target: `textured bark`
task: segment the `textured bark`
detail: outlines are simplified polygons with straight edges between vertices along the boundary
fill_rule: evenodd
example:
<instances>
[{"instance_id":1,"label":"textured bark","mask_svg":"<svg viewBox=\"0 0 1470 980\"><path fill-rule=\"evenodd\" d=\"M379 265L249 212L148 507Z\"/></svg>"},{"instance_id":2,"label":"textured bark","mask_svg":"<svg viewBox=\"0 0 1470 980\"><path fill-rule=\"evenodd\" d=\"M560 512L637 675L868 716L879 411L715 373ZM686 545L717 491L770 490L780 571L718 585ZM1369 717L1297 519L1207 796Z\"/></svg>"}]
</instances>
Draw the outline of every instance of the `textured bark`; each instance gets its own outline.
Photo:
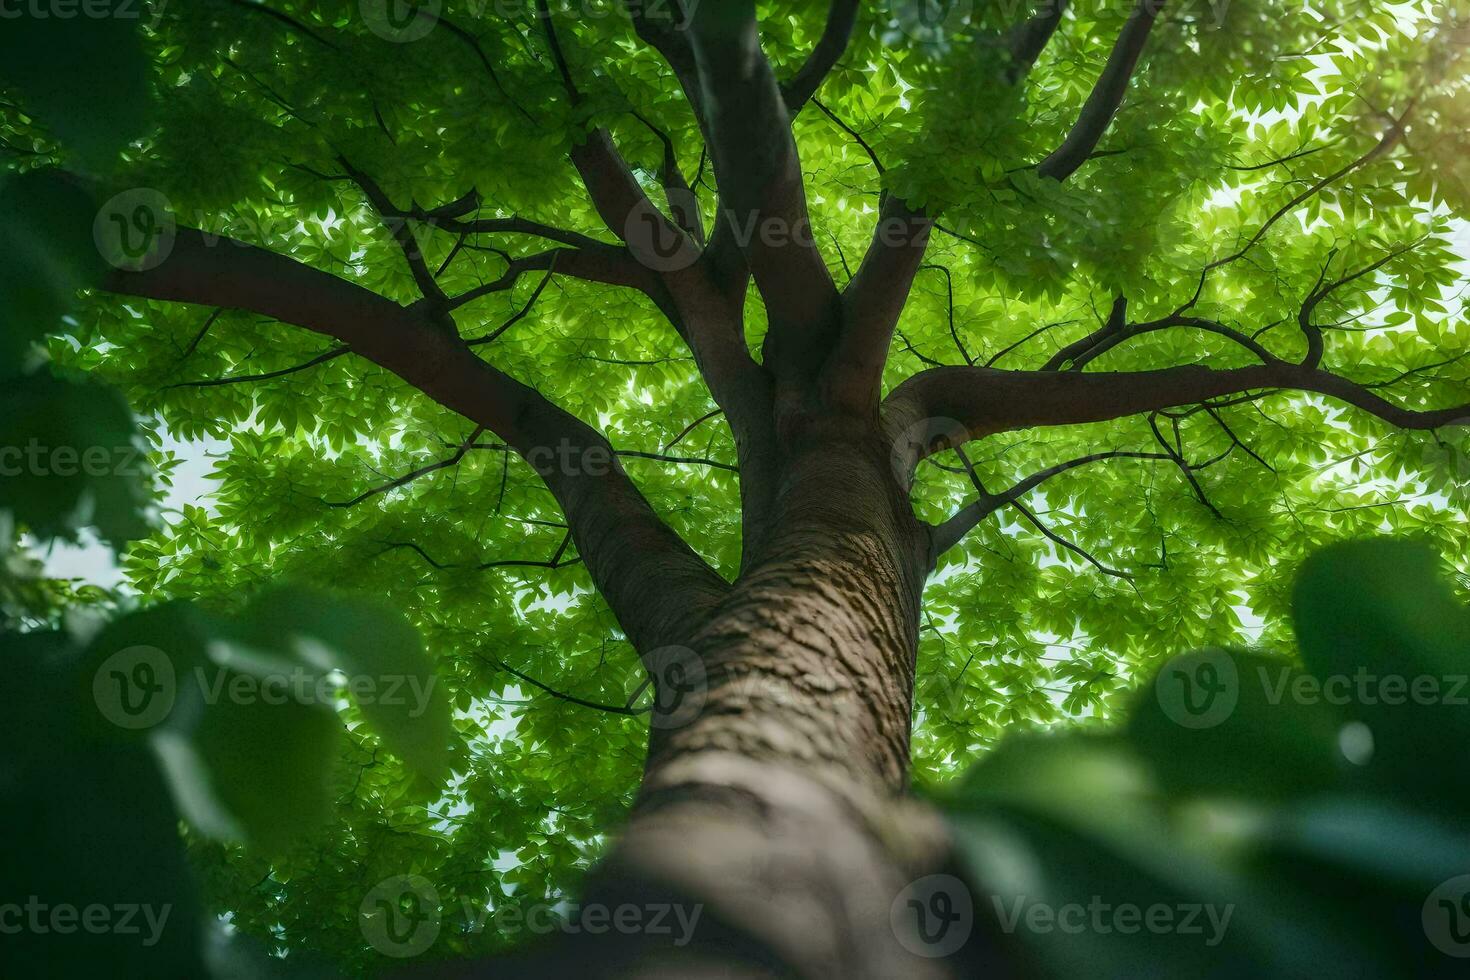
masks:
<instances>
[{"instance_id":1,"label":"textured bark","mask_svg":"<svg viewBox=\"0 0 1470 980\"><path fill-rule=\"evenodd\" d=\"M697 657L706 682L684 698L662 697L654 718L645 776L630 820L590 883L583 901L605 904L664 902L703 906L694 941L680 948L660 936L618 937L561 945L523 966L544 972L574 969L581 975L628 977L729 977L936 978L953 976L958 958L926 959L904 949L890 924L890 908L911 881L944 868L947 840L936 815L906 795L920 595L928 569L928 536L900 490L887 445L870 426L840 416L790 422L800 433L779 458L781 477L770 532L748 570L673 659L647 651L655 682L676 683L668 663Z\"/></svg>"},{"instance_id":2,"label":"textured bark","mask_svg":"<svg viewBox=\"0 0 1470 980\"><path fill-rule=\"evenodd\" d=\"M765 963L804 976L877 977L945 975L900 947L889 925L889 907L905 886L939 860L943 837L929 815L902 796L906 786L920 592L926 571L926 536L897 490L886 450L875 438L827 439L818 426L784 463L774 529L752 567L690 644L706 670L708 689L698 715L682 726L654 729L646 774L635 813L604 873L614 895L630 881L674 894L699 895L715 922L738 923L746 937L730 951L756 968Z\"/></svg>"}]
</instances>

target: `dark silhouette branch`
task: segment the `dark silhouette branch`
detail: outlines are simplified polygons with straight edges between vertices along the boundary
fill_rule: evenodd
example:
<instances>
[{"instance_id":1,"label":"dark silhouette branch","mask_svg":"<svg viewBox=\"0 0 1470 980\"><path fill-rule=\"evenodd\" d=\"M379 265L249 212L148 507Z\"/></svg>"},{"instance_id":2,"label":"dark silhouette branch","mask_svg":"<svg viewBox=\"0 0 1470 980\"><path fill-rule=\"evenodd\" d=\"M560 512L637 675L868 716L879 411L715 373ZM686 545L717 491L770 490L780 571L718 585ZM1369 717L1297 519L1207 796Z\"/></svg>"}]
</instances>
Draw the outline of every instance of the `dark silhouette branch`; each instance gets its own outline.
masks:
<instances>
[{"instance_id":1,"label":"dark silhouette branch","mask_svg":"<svg viewBox=\"0 0 1470 980\"><path fill-rule=\"evenodd\" d=\"M246 375L236 375L213 379L206 379L172 384L168 388L205 388L236 384L267 381L294 374L352 353L351 349L346 347L335 347L320 354L307 361L290 367L269 372Z\"/></svg>"},{"instance_id":2,"label":"dark silhouette branch","mask_svg":"<svg viewBox=\"0 0 1470 980\"><path fill-rule=\"evenodd\" d=\"M536 392L480 359L443 321L416 306L404 307L351 282L263 249L180 227L168 259L152 270L113 272L103 287L111 292L153 299L246 310L323 334L395 374L422 393L496 435L532 463L561 506L591 576L630 638L638 645L680 642L690 628L692 613L717 600L728 587L654 512L616 462L607 439ZM577 465L535 465L556 452Z\"/></svg>"},{"instance_id":3,"label":"dark silhouette branch","mask_svg":"<svg viewBox=\"0 0 1470 980\"><path fill-rule=\"evenodd\" d=\"M801 168L785 105L769 63L760 47L753 0L730 0L718 4L702 3L693 12L691 36L699 78L704 91L711 154L721 190L723 220L737 222L742 230L739 245L767 307L770 324L765 343L765 365L778 377L806 380L813 376L831 347L838 328L839 294L812 235Z\"/></svg>"},{"instance_id":4,"label":"dark silhouette branch","mask_svg":"<svg viewBox=\"0 0 1470 980\"><path fill-rule=\"evenodd\" d=\"M924 419L952 419L946 438L918 447L914 461L963 441L1003 431L1103 421L1180 406L1192 405L1267 388L1317 394L1355 407L1391 425L1405 429L1428 430L1470 417L1470 404L1431 410L1406 409L1381 397L1366 386L1330 372L1278 360L1271 363L1230 369L1188 365L1149 371L1080 373L1076 372L1007 371L977 367L948 367L927 369L899 385L884 402L885 429L896 434Z\"/></svg>"},{"instance_id":5,"label":"dark silhouette branch","mask_svg":"<svg viewBox=\"0 0 1470 980\"><path fill-rule=\"evenodd\" d=\"M560 700L583 707L612 714L628 716L640 716L649 712L651 707L635 708L631 707L632 700L636 699L636 693L627 705L611 705L598 703L559 691L529 675L509 666L499 659L476 653L478 658L504 672Z\"/></svg>"},{"instance_id":6,"label":"dark silhouette branch","mask_svg":"<svg viewBox=\"0 0 1470 980\"><path fill-rule=\"evenodd\" d=\"M329 506L336 508L348 508L353 507L374 497L406 485L426 475L457 465L474 445L484 430L483 426L476 428L451 456L411 471L387 483L368 490L349 500L340 502L326 501Z\"/></svg>"},{"instance_id":7,"label":"dark silhouette branch","mask_svg":"<svg viewBox=\"0 0 1470 980\"><path fill-rule=\"evenodd\" d=\"M1165 0L1137 0L1097 81L1074 124L1060 145L1037 166L1038 175L1063 182L1086 162L1107 130L1123 100L1157 16Z\"/></svg>"},{"instance_id":8,"label":"dark silhouette branch","mask_svg":"<svg viewBox=\"0 0 1470 980\"><path fill-rule=\"evenodd\" d=\"M685 426L674 438L664 445L663 450L666 452L685 438L701 424L722 414L722 409L716 408Z\"/></svg>"},{"instance_id":9,"label":"dark silhouette branch","mask_svg":"<svg viewBox=\"0 0 1470 980\"><path fill-rule=\"evenodd\" d=\"M1010 84L1015 84L1027 75L1059 26L1067 6L1067 0L1040 0L1038 10L1031 18L1012 29L1007 38L1007 46L1011 59L1004 76Z\"/></svg>"},{"instance_id":10,"label":"dark silhouette branch","mask_svg":"<svg viewBox=\"0 0 1470 980\"><path fill-rule=\"evenodd\" d=\"M338 162L362 191L382 220L400 249L422 296L433 304L442 304L445 300L445 295L428 267L411 225L406 220L395 217L397 210L378 183L366 173L359 170L350 163L345 156L339 156Z\"/></svg>"},{"instance_id":11,"label":"dark silhouette branch","mask_svg":"<svg viewBox=\"0 0 1470 980\"><path fill-rule=\"evenodd\" d=\"M813 97L846 49L853 32L859 8L859 0L832 0L824 31L807 59L789 82L782 86L783 103L792 117Z\"/></svg>"},{"instance_id":12,"label":"dark silhouette branch","mask_svg":"<svg viewBox=\"0 0 1470 980\"><path fill-rule=\"evenodd\" d=\"M1092 454L1067 461L1037 472L999 493L982 493L975 500L967 504L942 523L931 528L932 554L936 559L956 545L971 530L997 511L1013 503L1059 474L1099 461L1124 458L1151 460L1173 459L1170 455L1148 452L1112 451Z\"/></svg>"}]
</instances>

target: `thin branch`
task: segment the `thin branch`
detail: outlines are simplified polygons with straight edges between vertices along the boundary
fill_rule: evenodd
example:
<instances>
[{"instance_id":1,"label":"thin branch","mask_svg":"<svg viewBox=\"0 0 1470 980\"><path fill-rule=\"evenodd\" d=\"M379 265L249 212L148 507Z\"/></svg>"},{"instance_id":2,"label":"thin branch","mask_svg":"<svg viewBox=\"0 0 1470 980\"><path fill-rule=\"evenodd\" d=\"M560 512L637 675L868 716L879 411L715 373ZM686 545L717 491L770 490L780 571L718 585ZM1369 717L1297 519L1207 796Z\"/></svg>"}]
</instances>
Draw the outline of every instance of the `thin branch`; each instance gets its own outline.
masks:
<instances>
[{"instance_id":1,"label":"thin branch","mask_svg":"<svg viewBox=\"0 0 1470 980\"><path fill-rule=\"evenodd\" d=\"M1148 414L1148 422L1155 439L1188 482L1198 500L1208 509L1217 520L1225 520L1224 516L1209 499L1194 473L1195 468L1184 457L1181 449L1170 445L1164 437L1157 424L1157 412ZM1180 440L1180 421L1174 418L1171 422L1176 440Z\"/></svg>"},{"instance_id":2,"label":"thin branch","mask_svg":"<svg viewBox=\"0 0 1470 980\"><path fill-rule=\"evenodd\" d=\"M171 384L167 388L205 388L244 383L267 381L297 373L352 353L352 349L345 347L337 347L326 351L303 363L279 370L258 374L229 376L221 378L200 380Z\"/></svg>"},{"instance_id":3,"label":"thin branch","mask_svg":"<svg viewBox=\"0 0 1470 980\"><path fill-rule=\"evenodd\" d=\"M514 314L490 332L478 338L467 341L466 346L473 347L491 343L497 339L508 330L527 315L551 280L555 272L556 262L556 256L554 253L544 276L525 304Z\"/></svg>"},{"instance_id":4,"label":"thin branch","mask_svg":"<svg viewBox=\"0 0 1470 980\"><path fill-rule=\"evenodd\" d=\"M980 495L942 523L931 528L932 552L936 558L951 549L971 530L996 511L1016 501L1052 478L1067 471L1099 461L1123 458L1153 460L1173 459L1169 455L1147 452L1111 451L1092 454L1067 461L1042 470L1018 482L1005 491L993 494L984 491L965 454L960 452L960 458L965 462Z\"/></svg>"},{"instance_id":5,"label":"thin branch","mask_svg":"<svg viewBox=\"0 0 1470 980\"><path fill-rule=\"evenodd\" d=\"M1076 358L1095 347L1106 339L1121 335L1127 325L1127 298L1120 294L1114 300L1109 316L1097 330L1057 351L1042 367L1042 371L1055 371L1067 366Z\"/></svg>"},{"instance_id":6,"label":"thin branch","mask_svg":"<svg viewBox=\"0 0 1470 980\"><path fill-rule=\"evenodd\" d=\"M974 364L975 360L968 351L958 333L955 318L953 278L949 269L945 266L937 264L923 265L920 269L937 270L943 274L946 286L947 318L949 332L965 364L970 365Z\"/></svg>"},{"instance_id":7,"label":"thin branch","mask_svg":"<svg viewBox=\"0 0 1470 980\"><path fill-rule=\"evenodd\" d=\"M1274 224L1301 204L1345 176L1368 165L1387 153L1404 137L1404 124L1414 107L1413 103L1396 119L1374 147L1364 154L1330 174L1318 180L1277 209L1236 252L1211 262L1204 268L1201 280L1202 287L1203 276L1214 269L1238 260L1259 242Z\"/></svg>"},{"instance_id":8,"label":"thin branch","mask_svg":"<svg viewBox=\"0 0 1470 980\"><path fill-rule=\"evenodd\" d=\"M617 450L615 454L619 457L631 457L680 464L701 465L719 469L738 474L740 472L737 466L702 457L677 456L658 453L628 450Z\"/></svg>"},{"instance_id":9,"label":"thin branch","mask_svg":"<svg viewBox=\"0 0 1470 980\"><path fill-rule=\"evenodd\" d=\"M476 570L482 571L498 568L507 568L512 567L558 569L564 567L579 564L582 560L580 556L565 560L563 557L572 540L572 535L569 530L563 537L559 545L549 560L541 561L515 559L490 561L476 566Z\"/></svg>"},{"instance_id":10,"label":"thin branch","mask_svg":"<svg viewBox=\"0 0 1470 980\"><path fill-rule=\"evenodd\" d=\"M521 681L527 683L559 700L587 708L623 716L638 716L649 712L651 707L631 708L632 699L625 706L602 704L577 697L557 690L529 675L513 668L496 658L486 656L477 652L475 656L499 670L512 675Z\"/></svg>"},{"instance_id":11,"label":"thin branch","mask_svg":"<svg viewBox=\"0 0 1470 980\"><path fill-rule=\"evenodd\" d=\"M702 423L723 414L723 409L716 408L688 424L671 440L662 448L666 452L681 441Z\"/></svg>"},{"instance_id":12,"label":"thin branch","mask_svg":"<svg viewBox=\"0 0 1470 980\"><path fill-rule=\"evenodd\" d=\"M476 428L451 456L407 473L387 483L368 490L349 500L340 502L326 501L327 505L336 508L351 508L373 497L403 486L426 475L457 465L475 444L477 439L485 431L483 426Z\"/></svg>"},{"instance_id":13,"label":"thin branch","mask_svg":"<svg viewBox=\"0 0 1470 980\"><path fill-rule=\"evenodd\" d=\"M189 344L179 357L179 363L185 361L195 353L205 337L215 323L224 312L224 308L218 306L211 313Z\"/></svg>"},{"instance_id":14,"label":"thin branch","mask_svg":"<svg viewBox=\"0 0 1470 980\"><path fill-rule=\"evenodd\" d=\"M1013 502L1010 506L1018 512L1051 541L1081 557L1096 568L1100 573L1134 583L1134 576L1128 573L1104 564L1091 553L1053 531L1047 526L1032 512L1020 502Z\"/></svg>"},{"instance_id":15,"label":"thin branch","mask_svg":"<svg viewBox=\"0 0 1470 980\"><path fill-rule=\"evenodd\" d=\"M854 29L859 7L858 0L832 0L823 33L806 61L788 83L782 86L782 95L786 109L793 117L815 93L845 51Z\"/></svg>"},{"instance_id":16,"label":"thin branch","mask_svg":"<svg viewBox=\"0 0 1470 980\"><path fill-rule=\"evenodd\" d=\"M443 303L445 296L433 274L429 269L411 226L407 221L394 217L398 212L379 184L372 178L352 165L345 156L338 156L338 162L363 192L383 221L402 252L413 277L423 297L433 303Z\"/></svg>"}]
</instances>

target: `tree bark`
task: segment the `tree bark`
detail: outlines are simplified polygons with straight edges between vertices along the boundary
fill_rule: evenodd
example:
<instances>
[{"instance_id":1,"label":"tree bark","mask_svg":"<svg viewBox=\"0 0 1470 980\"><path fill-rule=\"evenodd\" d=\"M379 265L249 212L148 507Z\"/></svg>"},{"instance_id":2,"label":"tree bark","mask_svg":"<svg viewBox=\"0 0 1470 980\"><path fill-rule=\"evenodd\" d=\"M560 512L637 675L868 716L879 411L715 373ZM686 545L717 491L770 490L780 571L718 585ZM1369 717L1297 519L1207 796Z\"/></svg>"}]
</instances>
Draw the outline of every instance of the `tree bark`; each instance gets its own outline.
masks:
<instances>
[{"instance_id":1,"label":"tree bark","mask_svg":"<svg viewBox=\"0 0 1470 980\"><path fill-rule=\"evenodd\" d=\"M906 794L921 590L929 568L929 530L912 516L886 445L870 423L828 417L799 421L778 462L781 479L770 530L746 571L685 646L643 652L658 691L645 774L633 811L610 853L591 877L582 902L605 906L667 904L701 909L692 940L681 947L666 936L602 936L560 943L523 966L545 972L607 977L725 977L940 978L958 975L958 957L931 958L909 951L890 921L890 910L912 881L945 869L946 835L936 815Z\"/></svg>"}]
</instances>

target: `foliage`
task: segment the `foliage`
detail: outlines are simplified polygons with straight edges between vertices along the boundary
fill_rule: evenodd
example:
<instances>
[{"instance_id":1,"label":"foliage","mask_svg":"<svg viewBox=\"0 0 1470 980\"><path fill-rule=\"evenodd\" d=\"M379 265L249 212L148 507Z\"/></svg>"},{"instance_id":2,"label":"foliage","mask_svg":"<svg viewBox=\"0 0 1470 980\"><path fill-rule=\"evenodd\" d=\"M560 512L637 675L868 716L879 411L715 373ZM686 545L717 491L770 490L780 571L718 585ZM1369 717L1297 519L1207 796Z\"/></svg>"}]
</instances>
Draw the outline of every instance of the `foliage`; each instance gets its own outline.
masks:
<instances>
[{"instance_id":1,"label":"foliage","mask_svg":"<svg viewBox=\"0 0 1470 980\"><path fill-rule=\"evenodd\" d=\"M1008 956L1040 976L1295 976L1322 971L1343 975L1460 976L1470 840L1462 830L1470 798L1454 773L1464 744L1466 667L1470 653L1470 609L1456 599L1432 549L1391 539L1366 539L1321 551L1307 562L1292 594L1302 665L1276 655L1215 650L1176 657L1134 697L1123 728L1112 734L1035 735L1008 740L945 795L968 870L980 892L974 912ZM1099 903L1109 906L1090 921L1102 928L1064 929L1031 911ZM1119 907L1158 908L1156 927L1116 917Z\"/></svg>"},{"instance_id":2,"label":"foliage","mask_svg":"<svg viewBox=\"0 0 1470 980\"><path fill-rule=\"evenodd\" d=\"M165 603L116 615L104 625L112 598L47 578L16 537L75 540L87 529L118 548L153 533L153 478L133 415L120 394L30 356L31 342L60 327L77 291L100 283L103 263L89 231L96 205L75 178L47 168L11 176L0 185L0 238L11 257L0 277L0 444L7 448L0 488L0 663L8 702L0 724L0 804L11 817L16 844L0 889L7 898L5 968L19 975L197 976L272 973L270 958L221 931L205 907L179 831L182 816L202 847L207 837L234 842L258 861L303 845L325 824L344 775L338 764L344 722L398 758L419 802L441 788L449 770L450 706L414 629L400 617L363 602L294 586L266 591L232 616L205 607L240 605L217 595L213 604ZM147 105L141 91L112 90L120 105L82 99L83 58L104 74L146 75L146 64L129 26L120 21L84 22L76 31L28 18L0 44L14 85L83 157L116 155ZM405 682L418 696L413 702L353 684L362 679Z\"/></svg>"},{"instance_id":3,"label":"foliage","mask_svg":"<svg viewBox=\"0 0 1470 980\"><path fill-rule=\"evenodd\" d=\"M360 706L342 708L346 732L300 713L301 741L247 718L199 730L183 764L249 765L236 731L259 734L266 752L317 746L289 784L258 783L267 800L208 799L147 815L153 829L187 808L189 853L207 909L275 951L316 952L358 971L382 966L358 929L359 900L376 881L413 872L438 883L444 900L500 908L562 897L625 806L642 766L645 723L552 697L501 666L593 703L628 704L641 679L636 656L578 564L538 569L564 546L561 515L529 466L483 439L451 465L347 507L348 501L457 452L474 427L358 357L332 357L324 339L247 313L91 295L63 321L74 291L101 281L90 229L99 203L136 187L163 193L181 222L270 248L407 303L418 294L397 246L337 161L345 155L398 202L434 206L478 189L488 209L597 235L599 220L565 157L589 122L610 128L651 192L664 147L645 119L669 135L707 216L714 208L695 121L664 66L619 17L552 11L584 102L566 101L530 6L453 5L444 24L408 44L386 39L350 0L154 4L156 16L118 34L117 20L74 21L57 62L54 26L28 20L0 35L0 152L12 172L0 189L0 243L14 259L0 274L0 445L29 439L43 420L58 445L150 445L154 475L0 482L0 507L34 538L94 527L121 547L132 591L170 605L118 619L112 631L157 629L146 617L185 616L157 645L188 665L213 657L208 640L262 629L251 599L281 580L308 579L383 598L416 628L452 703L451 780L427 807L414 771L443 767L432 746ZM1125 291L1138 321L1164 315L1195 294L1204 265L1251 248L1208 274L1196 309L1298 357L1295 313L1316 283L1400 253L1326 302L1331 364L1415 407L1454 403L1467 382L1460 249L1470 192L1456 6L1339 0L1287 12L1263 0L1178 4L1160 24L1146 65L1096 159L1061 187L1026 171L1060 138L1096 78L1125 7L1079 1L1025 86L1002 85L995 37L1019 15L1011 4L962 4L937 27L916 28L905 0L865 6L849 51L795 126L820 248L840 285L867 242L880 186L945 211L888 365L890 386L934 361L1034 367L1103 320L1114 295ZM1099 448L1158 451L1160 439L1201 468L1189 481L1170 463L1118 460L1058 477L1027 499L1044 526L1105 564L1100 570L1014 510L980 526L951 555L927 594L914 764L918 782L934 786L1006 732L1114 720L1141 680L1179 649L1255 642L1289 651L1287 582L1319 545L1372 531L1414 532L1460 564L1466 551L1464 428L1408 434L1318 398L1282 392L1207 411L994 436L972 463L995 486ZM514 320L483 354L605 431L620 450L658 453L714 407L688 354L650 303L630 292L554 275L540 292L536 276L464 309L478 337ZM73 588L41 579L1 528L6 654L25 684L61 684L102 652L61 623ZM732 576L739 562L738 483L721 467L628 457L625 463L657 511L719 570ZM58 806L107 812L121 772L160 783L153 757L114 731L69 735L61 713L14 736L81 772L100 766L93 798L80 778L57 792ZM142 502L168 478L164 436L226 443L209 507L187 507L144 534ZM1218 335L1176 328L1130 339L1098 360L1106 370L1246 361L1243 351ZM504 269L500 238L456 250L456 236L424 227L419 240L451 296L496 279ZM764 41L777 70L789 75L823 29L822 4L763 4ZM265 854L197 832L249 821L279 845L274 820L328 809L325 828ZM971 492L957 457L927 464L914 494L922 516L939 521ZM732 464L734 442L718 417L695 427L669 452ZM294 609L295 632L338 636L344 665L363 652L361 612L344 604L349 629L319 625L315 609ZM1364 158L1391 128L1386 119L1412 120L1413 136L1270 221L1296 194ZM444 931L433 955L485 953L506 941L490 931ZM311 667L312 648L267 631L252 642ZM53 84L81 63L96 71L83 99ZM750 346L759 350L761 310L752 292ZM106 864L103 837L80 867ZM1285 765L1250 777L1267 789Z\"/></svg>"}]
</instances>

